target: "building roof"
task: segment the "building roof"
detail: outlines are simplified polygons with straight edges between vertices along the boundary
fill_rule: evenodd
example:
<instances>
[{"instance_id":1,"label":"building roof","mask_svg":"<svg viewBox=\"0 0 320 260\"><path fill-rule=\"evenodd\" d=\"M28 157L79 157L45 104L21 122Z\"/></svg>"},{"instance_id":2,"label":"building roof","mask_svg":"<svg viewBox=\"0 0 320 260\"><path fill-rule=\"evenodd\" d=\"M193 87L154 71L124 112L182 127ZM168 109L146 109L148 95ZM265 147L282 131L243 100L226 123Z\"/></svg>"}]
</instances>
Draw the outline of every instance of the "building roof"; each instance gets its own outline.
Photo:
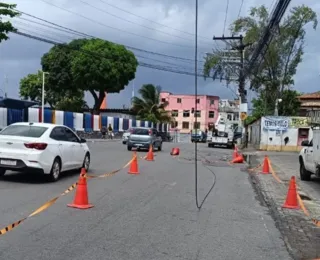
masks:
<instances>
[{"instance_id":1,"label":"building roof","mask_svg":"<svg viewBox=\"0 0 320 260\"><path fill-rule=\"evenodd\" d=\"M178 94L176 93L174 94L170 92L166 91L162 91L159 93L165 93L170 95L171 96L195 96L194 94L182 94L178 93ZM220 98L220 97L215 95L199 94L196 96L200 97L205 97L203 96L208 97L213 97L221 99Z\"/></svg>"},{"instance_id":2,"label":"building roof","mask_svg":"<svg viewBox=\"0 0 320 260\"><path fill-rule=\"evenodd\" d=\"M300 99L320 99L320 91L312 93L307 93L303 94L298 97Z\"/></svg>"},{"instance_id":3,"label":"building roof","mask_svg":"<svg viewBox=\"0 0 320 260\"><path fill-rule=\"evenodd\" d=\"M304 102L301 104L301 108L308 107L320 107L320 102L316 102L308 101L309 102Z\"/></svg>"},{"instance_id":4,"label":"building roof","mask_svg":"<svg viewBox=\"0 0 320 260\"><path fill-rule=\"evenodd\" d=\"M40 104L37 102L29 101L25 100L21 100L8 98L3 98L5 99L0 99L0 107L3 107L13 109L22 109L31 107Z\"/></svg>"}]
</instances>

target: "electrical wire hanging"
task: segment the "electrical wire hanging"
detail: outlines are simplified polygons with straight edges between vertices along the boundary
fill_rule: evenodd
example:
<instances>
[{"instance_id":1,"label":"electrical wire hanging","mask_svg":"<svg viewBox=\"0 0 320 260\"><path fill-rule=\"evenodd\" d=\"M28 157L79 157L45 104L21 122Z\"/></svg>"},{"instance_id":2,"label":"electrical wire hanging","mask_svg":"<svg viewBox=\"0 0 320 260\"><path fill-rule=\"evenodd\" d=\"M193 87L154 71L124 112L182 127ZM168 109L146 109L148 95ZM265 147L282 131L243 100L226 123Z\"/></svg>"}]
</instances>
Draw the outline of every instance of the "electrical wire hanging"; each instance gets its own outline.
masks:
<instances>
[{"instance_id":1,"label":"electrical wire hanging","mask_svg":"<svg viewBox=\"0 0 320 260\"><path fill-rule=\"evenodd\" d=\"M194 145L194 153L195 159L194 157L195 165L195 169L194 167L195 175L195 195L196 205L199 211L201 209L205 201L213 189L215 185L216 181L216 177L214 172L210 169L207 166L206 168L213 173L214 177L213 183L211 187L205 196L203 200L199 204L198 195L198 150L197 143L195 140ZM198 69L198 65L197 61L198 57L198 0L196 0L195 13L195 55L194 59L195 63L194 70L195 68L195 73L194 77L195 83L194 81L195 87L195 107L194 112L196 115L198 107L197 105L198 89L198 75L197 73ZM196 130L198 125L197 116L195 116L195 120Z\"/></svg>"}]
</instances>

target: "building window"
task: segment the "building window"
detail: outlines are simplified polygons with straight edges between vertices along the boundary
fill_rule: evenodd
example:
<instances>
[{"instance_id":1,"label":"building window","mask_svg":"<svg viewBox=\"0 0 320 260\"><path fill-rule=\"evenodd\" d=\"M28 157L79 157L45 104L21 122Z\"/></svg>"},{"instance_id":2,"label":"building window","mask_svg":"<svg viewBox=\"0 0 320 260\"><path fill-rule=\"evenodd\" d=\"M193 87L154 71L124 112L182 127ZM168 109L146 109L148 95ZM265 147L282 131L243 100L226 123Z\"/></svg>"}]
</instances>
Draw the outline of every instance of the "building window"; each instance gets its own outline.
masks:
<instances>
[{"instance_id":1,"label":"building window","mask_svg":"<svg viewBox=\"0 0 320 260\"><path fill-rule=\"evenodd\" d=\"M178 115L178 110L172 110L171 113L172 117L177 117Z\"/></svg>"},{"instance_id":2,"label":"building window","mask_svg":"<svg viewBox=\"0 0 320 260\"><path fill-rule=\"evenodd\" d=\"M189 129L189 122L182 122L182 128L185 129Z\"/></svg>"},{"instance_id":3,"label":"building window","mask_svg":"<svg viewBox=\"0 0 320 260\"><path fill-rule=\"evenodd\" d=\"M171 123L171 128L177 128L178 126L178 122L176 121Z\"/></svg>"},{"instance_id":4,"label":"building window","mask_svg":"<svg viewBox=\"0 0 320 260\"><path fill-rule=\"evenodd\" d=\"M177 98L177 103L181 103L182 99L181 101L181 98Z\"/></svg>"},{"instance_id":5,"label":"building window","mask_svg":"<svg viewBox=\"0 0 320 260\"><path fill-rule=\"evenodd\" d=\"M210 105L214 105L214 100L210 100Z\"/></svg>"},{"instance_id":6,"label":"building window","mask_svg":"<svg viewBox=\"0 0 320 260\"><path fill-rule=\"evenodd\" d=\"M196 103L199 104L200 103L200 99L196 99Z\"/></svg>"},{"instance_id":7,"label":"building window","mask_svg":"<svg viewBox=\"0 0 320 260\"><path fill-rule=\"evenodd\" d=\"M194 129L200 129L200 122L194 122Z\"/></svg>"},{"instance_id":8,"label":"building window","mask_svg":"<svg viewBox=\"0 0 320 260\"><path fill-rule=\"evenodd\" d=\"M161 102L165 103L163 102L166 102L166 100L167 99L163 98L162 97Z\"/></svg>"},{"instance_id":9,"label":"building window","mask_svg":"<svg viewBox=\"0 0 320 260\"><path fill-rule=\"evenodd\" d=\"M209 118L214 118L215 114L214 111L209 111Z\"/></svg>"},{"instance_id":10,"label":"building window","mask_svg":"<svg viewBox=\"0 0 320 260\"><path fill-rule=\"evenodd\" d=\"M195 111L195 112L194 116L197 117L201 117L201 112L202 111L199 110Z\"/></svg>"},{"instance_id":11,"label":"building window","mask_svg":"<svg viewBox=\"0 0 320 260\"><path fill-rule=\"evenodd\" d=\"M190 110L184 110L183 113L183 117L190 117Z\"/></svg>"},{"instance_id":12,"label":"building window","mask_svg":"<svg viewBox=\"0 0 320 260\"><path fill-rule=\"evenodd\" d=\"M231 121L232 119L232 115L231 114L227 114L227 119Z\"/></svg>"}]
</instances>

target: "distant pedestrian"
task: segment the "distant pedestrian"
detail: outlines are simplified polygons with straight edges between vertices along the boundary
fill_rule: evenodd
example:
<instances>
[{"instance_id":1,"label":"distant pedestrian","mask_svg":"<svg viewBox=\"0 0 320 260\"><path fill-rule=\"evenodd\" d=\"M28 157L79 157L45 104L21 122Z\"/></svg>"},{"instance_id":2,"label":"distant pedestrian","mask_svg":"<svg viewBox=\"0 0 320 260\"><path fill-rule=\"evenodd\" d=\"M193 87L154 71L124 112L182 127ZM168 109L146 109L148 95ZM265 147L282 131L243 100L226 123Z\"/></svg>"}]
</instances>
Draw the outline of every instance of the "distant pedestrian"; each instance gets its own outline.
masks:
<instances>
[{"instance_id":1,"label":"distant pedestrian","mask_svg":"<svg viewBox=\"0 0 320 260\"><path fill-rule=\"evenodd\" d=\"M113 129L111 125L112 124L109 124L108 129L108 137L111 139L113 139Z\"/></svg>"},{"instance_id":2,"label":"distant pedestrian","mask_svg":"<svg viewBox=\"0 0 320 260\"><path fill-rule=\"evenodd\" d=\"M106 126L103 126L101 130L102 138L103 139L107 138L106 137L107 130Z\"/></svg>"}]
</instances>

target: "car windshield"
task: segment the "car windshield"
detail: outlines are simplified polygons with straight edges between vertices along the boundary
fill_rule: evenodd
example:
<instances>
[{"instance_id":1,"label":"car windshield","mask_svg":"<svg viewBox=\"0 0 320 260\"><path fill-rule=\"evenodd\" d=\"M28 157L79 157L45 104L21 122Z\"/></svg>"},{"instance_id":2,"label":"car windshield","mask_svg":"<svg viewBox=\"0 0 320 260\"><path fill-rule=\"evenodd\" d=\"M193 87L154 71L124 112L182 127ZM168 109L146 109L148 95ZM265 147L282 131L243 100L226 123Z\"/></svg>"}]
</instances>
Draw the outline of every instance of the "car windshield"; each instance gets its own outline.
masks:
<instances>
[{"instance_id":1,"label":"car windshield","mask_svg":"<svg viewBox=\"0 0 320 260\"><path fill-rule=\"evenodd\" d=\"M13 136L32 137L37 138L41 137L48 128L46 127L41 126L25 125L11 125L4 129L0 132L0 135Z\"/></svg>"},{"instance_id":2,"label":"car windshield","mask_svg":"<svg viewBox=\"0 0 320 260\"><path fill-rule=\"evenodd\" d=\"M149 129L137 128L133 128L132 130L132 134L137 135L149 135Z\"/></svg>"}]
</instances>

